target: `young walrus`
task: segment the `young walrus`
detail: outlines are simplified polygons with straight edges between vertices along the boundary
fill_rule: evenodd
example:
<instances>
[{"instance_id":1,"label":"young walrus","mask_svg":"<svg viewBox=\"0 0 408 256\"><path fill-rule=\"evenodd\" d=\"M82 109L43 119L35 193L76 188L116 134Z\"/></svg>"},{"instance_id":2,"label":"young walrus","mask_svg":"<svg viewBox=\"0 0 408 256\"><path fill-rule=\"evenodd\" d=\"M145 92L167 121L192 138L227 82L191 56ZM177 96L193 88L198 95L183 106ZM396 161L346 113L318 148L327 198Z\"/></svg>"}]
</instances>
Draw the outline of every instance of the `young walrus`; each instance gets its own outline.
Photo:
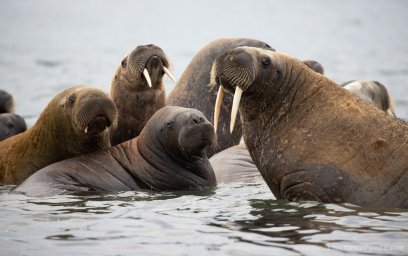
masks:
<instances>
[{"instance_id":1,"label":"young walrus","mask_svg":"<svg viewBox=\"0 0 408 256\"><path fill-rule=\"evenodd\" d=\"M259 171L273 193L278 198L292 201L303 200L315 200L331 203L352 203L364 206L377 207L408 207L408 126L348 92L329 79L312 71L300 61L286 54L249 47L240 47L225 53L216 59L212 69L211 84L220 84L222 88L235 95L232 110L232 121L239 109L243 125L243 134L247 148Z\"/></svg>"},{"instance_id":2,"label":"young walrus","mask_svg":"<svg viewBox=\"0 0 408 256\"><path fill-rule=\"evenodd\" d=\"M128 54L122 61L115 74L110 87L110 95L118 109L119 117L118 125L110 129L111 144L115 145L133 138L139 135L146 123L155 112L166 105L165 98L165 93L162 76L166 74L175 82L175 78L169 70L170 63L168 58L161 48L151 44L147 45L139 46Z\"/></svg>"},{"instance_id":3,"label":"young walrus","mask_svg":"<svg viewBox=\"0 0 408 256\"><path fill-rule=\"evenodd\" d=\"M99 151L69 159L47 166L30 177L15 190L31 196L38 196L85 192L148 190L158 191L181 190L192 190L210 188L216 186L216 181L213 170L205 153L205 148L216 143L216 137L213 127L199 110L176 107L165 107L156 112L149 120L139 136L103 151Z\"/></svg>"},{"instance_id":4,"label":"young walrus","mask_svg":"<svg viewBox=\"0 0 408 256\"><path fill-rule=\"evenodd\" d=\"M116 125L117 121L117 111L115 106L106 93L96 88L91 87L77 86L65 90L56 95L49 103L43 111L34 125L29 129L23 133L17 135L0 142L0 184L18 184L36 171L48 165L61 160L83 154L110 147L108 127Z\"/></svg>"}]
</instances>

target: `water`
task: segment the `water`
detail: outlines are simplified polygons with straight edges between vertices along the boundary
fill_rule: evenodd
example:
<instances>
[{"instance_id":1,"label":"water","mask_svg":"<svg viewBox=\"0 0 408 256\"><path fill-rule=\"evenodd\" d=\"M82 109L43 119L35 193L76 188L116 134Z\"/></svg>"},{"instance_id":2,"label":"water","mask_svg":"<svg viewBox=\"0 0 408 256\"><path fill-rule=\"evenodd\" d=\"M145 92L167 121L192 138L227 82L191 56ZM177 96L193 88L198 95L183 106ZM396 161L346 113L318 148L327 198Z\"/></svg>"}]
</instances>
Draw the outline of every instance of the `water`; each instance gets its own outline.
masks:
<instances>
[{"instance_id":1,"label":"water","mask_svg":"<svg viewBox=\"0 0 408 256\"><path fill-rule=\"evenodd\" d=\"M408 212L394 209L370 209L349 205L319 204L315 202L291 203L275 200L264 183L260 181L252 184L237 183L220 185L217 189L206 191L182 193L159 193L131 192L112 194L80 196L63 196L43 198L32 198L3 191L0 195L0 219L1 223L0 240L3 255L208 255L328 255L346 255L350 254L371 255L408 255Z\"/></svg>"},{"instance_id":2,"label":"water","mask_svg":"<svg viewBox=\"0 0 408 256\"><path fill-rule=\"evenodd\" d=\"M0 4L0 87L13 94L17 104L16 111L24 116L31 126L50 99L61 89L74 84L94 84L107 91L114 71L124 55L139 44L153 43L163 48L172 60L174 74L179 77L195 53L208 42L220 37L250 37L266 41L273 47L302 59L315 59L324 65L327 76L339 82L355 79L377 80L386 85L395 101L396 115L408 120L408 57L408 2L403 0L290 1L190 1L186 0L122 1L83 0L79 1L24 1L2 0ZM408 214L406 210L390 209L370 209L349 205L318 204L314 202L290 203L275 200L264 183L260 181L253 184L222 184L210 191L182 193L153 193L139 192L97 195L32 198L10 192L10 187L0 187L0 255L259 255L408 255ZM174 83L166 80L166 90L170 91Z\"/></svg>"}]
</instances>

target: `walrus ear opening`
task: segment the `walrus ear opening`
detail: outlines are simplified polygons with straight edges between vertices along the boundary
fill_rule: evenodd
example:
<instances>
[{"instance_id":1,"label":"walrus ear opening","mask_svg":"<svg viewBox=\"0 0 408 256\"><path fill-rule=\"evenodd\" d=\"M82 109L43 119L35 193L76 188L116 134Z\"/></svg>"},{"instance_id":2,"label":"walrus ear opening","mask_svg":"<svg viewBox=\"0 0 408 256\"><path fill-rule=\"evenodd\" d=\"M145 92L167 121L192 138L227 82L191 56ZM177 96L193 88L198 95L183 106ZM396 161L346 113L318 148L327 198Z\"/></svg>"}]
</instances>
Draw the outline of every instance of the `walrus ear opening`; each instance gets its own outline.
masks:
<instances>
[{"instance_id":1,"label":"walrus ear opening","mask_svg":"<svg viewBox=\"0 0 408 256\"><path fill-rule=\"evenodd\" d=\"M166 124L166 128L170 130L173 130L174 126L174 121L168 121Z\"/></svg>"}]
</instances>

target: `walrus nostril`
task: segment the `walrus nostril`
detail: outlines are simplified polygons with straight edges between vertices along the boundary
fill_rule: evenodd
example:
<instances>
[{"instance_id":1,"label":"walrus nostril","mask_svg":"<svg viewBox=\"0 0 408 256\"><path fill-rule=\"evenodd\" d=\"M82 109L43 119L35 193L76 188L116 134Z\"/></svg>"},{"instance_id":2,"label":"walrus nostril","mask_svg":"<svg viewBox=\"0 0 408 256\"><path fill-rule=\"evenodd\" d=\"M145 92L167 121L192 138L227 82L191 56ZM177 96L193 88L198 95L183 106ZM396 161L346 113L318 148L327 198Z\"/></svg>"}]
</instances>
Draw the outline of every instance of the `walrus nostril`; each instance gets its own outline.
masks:
<instances>
[{"instance_id":1,"label":"walrus nostril","mask_svg":"<svg viewBox=\"0 0 408 256\"><path fill-rule=\"evenodd\" d=\"M192 123L197 124L201 124L205 122L205 119L199 116L194 115L191 120Z\"/></svg>"}]
</instances>

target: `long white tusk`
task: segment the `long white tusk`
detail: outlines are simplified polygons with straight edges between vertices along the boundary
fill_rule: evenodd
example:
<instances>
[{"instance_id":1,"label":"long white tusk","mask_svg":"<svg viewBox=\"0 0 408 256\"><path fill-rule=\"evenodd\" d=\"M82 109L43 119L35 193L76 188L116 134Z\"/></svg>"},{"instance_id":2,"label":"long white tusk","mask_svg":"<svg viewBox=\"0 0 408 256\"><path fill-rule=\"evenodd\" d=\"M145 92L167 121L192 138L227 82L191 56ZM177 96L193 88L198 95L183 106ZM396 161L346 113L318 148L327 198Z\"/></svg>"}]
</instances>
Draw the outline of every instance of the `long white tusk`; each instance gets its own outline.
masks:
<instances>
[{"instance_id":1,"label":"long white tusk","mask_svg":"<svg viewBox=\"0 0 408 256\"><path fill-rule=\"evenodd\" d=\"M145 68L143 72L145 78L150 88L152 87L151 79L147 69Z\"/></svg>"},{"instance_id":2,"label":"long white tusk","mask_svg":"<svg viewBox=\"0 0 408 256\"><path fill-rule=\"evenodd\" d=\"M217 95L216 102L215 101L214 118L214 129L216 133L217 131L217 130L219 118L220 109L222 105L223 95L224 97L224 91L222 85L220 85L219 88Z\"/></svg>"},{"instance_id":3,"label":"long white tusk","mask_svg":"<svg viewBox=\"0 0 408 256\"><path fill-rule=\"evenodd\" d=\"M235 91L234 95L232 108L231 113L230 131L230 133L232 133L234 128L236 117L237 115L240 102L240 101L243 91L240 87L237 86L235 89Z\"/></svg>"},{"instance_id":4,"label":"long white tusk","mask_svg":"<svg viewBox=\"0 0 408 256\"><path fill-rule=\"evenodd\" d=\"M85 133L88 133L88 125L85 129Z\"/></svg>"},{"instance_id":5,"label":"long white tusk","mask_svg":"<svg viewBox=\"0 0 408 256\"><path fill-rule=\"evenodd\" d=\"M164 72L170 77L171 81L172 79L175 83L176 81L176 80L175 76L171 73L169 69L167 69L164 65L163 68Z\"/></svg>"}]
</instances>

